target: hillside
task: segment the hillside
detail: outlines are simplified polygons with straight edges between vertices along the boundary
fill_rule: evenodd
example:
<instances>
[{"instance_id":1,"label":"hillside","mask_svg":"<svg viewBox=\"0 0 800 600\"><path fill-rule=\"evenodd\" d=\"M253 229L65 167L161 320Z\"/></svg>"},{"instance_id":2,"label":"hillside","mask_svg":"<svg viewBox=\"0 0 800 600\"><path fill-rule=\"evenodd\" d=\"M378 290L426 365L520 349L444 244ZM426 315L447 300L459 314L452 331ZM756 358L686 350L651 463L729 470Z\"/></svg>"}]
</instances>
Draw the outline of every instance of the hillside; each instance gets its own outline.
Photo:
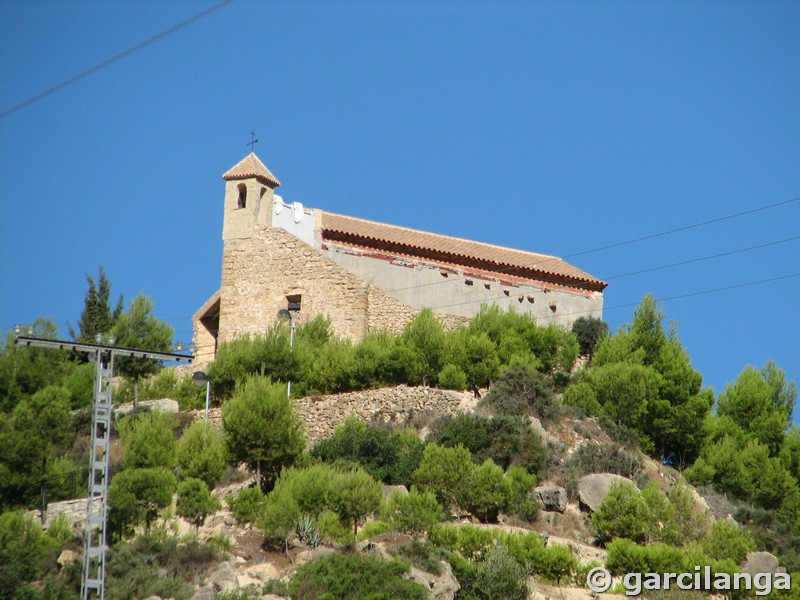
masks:
<instances>
[{"instance_id":1,"label":"hillside","mask_svg":"<svg viewBox=\"0 0 800 600\"><path fill-rule=\"evenodd\" d=\"M664 316L651 299L645 299L629 325L612 336L600 321L579 320L572 331L538 325L527 316L487 309L460 330L447 331L425 310L397 336L378 331L355 344L337 339L322 319L303 324L290 350L285 326L222 346L207 372L215 384L210 423L203 419L203 391L170 368L148 379L122 379L115 393L118 402L140 397L138 409L118 405L110 451L112 477L109 492L107 579L108 599L290 597L294 600L317 598L458 598L462 600L586 596L587 577L602 566L615 576L611 591L625 593L635 581L621 575L653 573L696 573L695 593L717 592L738 573L757 573L783 597L784 573L798 571L800 437L788 422L797 392L775 365L749 368L719 396L706 389L675 334L663 329ZM87 456L89 424L84 387L92 373L69 357L7 345L0 357L5 411L0 439L0 490L6 512L0 517L1 599L75 598L80 586L81 538L69 517L57 517L58 505L50 502L45 531L17 509L81 494L63 486ZM71 502L72 514L81 518L80 500ZM148 405L147 398L176 398ZM286 394L289 377L295 397Z\"/></svg>"}]
</instances>

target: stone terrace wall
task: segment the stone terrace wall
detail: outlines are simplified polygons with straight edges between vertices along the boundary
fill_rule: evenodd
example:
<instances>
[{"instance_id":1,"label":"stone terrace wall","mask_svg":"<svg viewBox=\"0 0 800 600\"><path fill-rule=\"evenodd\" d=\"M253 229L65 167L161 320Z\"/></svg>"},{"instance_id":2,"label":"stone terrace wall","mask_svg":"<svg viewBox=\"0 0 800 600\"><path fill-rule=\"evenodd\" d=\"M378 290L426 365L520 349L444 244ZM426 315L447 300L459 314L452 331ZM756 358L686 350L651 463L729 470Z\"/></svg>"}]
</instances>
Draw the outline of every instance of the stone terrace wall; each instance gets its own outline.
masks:
<instances>
[{"instance_id":1,"label":"stone terrace wall","mask_svg":"<svg viewBox=\"0 0 800 600\"><path fill-rule=\"evenodd\" d=\"M375 421L399 425L412 424L423 427L441 415L472 411L477 401L473 393L422 387L401 386L358 391L348 393L300 398L294 400L294 409L303 422L308 445L312 446L322 439L331 435L335 427L344 422L351 414L368 423ZM209 415L210 420L217 423L221 422L221 408L211 408ZM196 410L193 416L198 419L204 418L204 410Z\"/></svg>"},{"instance_id":2,"label":"stone terrace wall","mask_svg":"<svg viewBox=\"0 0 800 600\"><path fill-rule=\"evenodd\" d=\"M474 405L475 401L473 393L422 387L397 386L398 387L359 391L342 394L301 398L295 400L295 410L304 421L307 440L310 447L333 433L334 428L343 422L348 416L353 415L368 423L375 421L400 425L414 423L423 426L442 414L453 414L470 410Z\"/></svg>"}]
</instances>

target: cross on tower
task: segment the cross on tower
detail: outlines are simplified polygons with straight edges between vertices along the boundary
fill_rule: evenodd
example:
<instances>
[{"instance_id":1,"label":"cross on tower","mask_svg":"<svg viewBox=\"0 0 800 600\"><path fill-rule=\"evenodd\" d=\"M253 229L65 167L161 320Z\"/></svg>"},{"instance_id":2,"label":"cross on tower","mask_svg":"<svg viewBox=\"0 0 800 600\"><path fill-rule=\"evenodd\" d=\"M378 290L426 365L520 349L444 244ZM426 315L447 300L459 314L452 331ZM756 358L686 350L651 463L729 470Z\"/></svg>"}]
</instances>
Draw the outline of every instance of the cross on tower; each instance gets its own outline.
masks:
<instances>
[{"instance_id":1,"label":"cross on tower","mask_svg":"<svg viewBox=\"0 0 800 600\"><path fill-rule=\"evenodd\" d=\"M251 152L253 152L254 146L256 142L257 144L259 140L256 138L256 134L252 129L250 133L251 137L251 142L247 143L251 148Z\"/></svg>"}]
</instances>

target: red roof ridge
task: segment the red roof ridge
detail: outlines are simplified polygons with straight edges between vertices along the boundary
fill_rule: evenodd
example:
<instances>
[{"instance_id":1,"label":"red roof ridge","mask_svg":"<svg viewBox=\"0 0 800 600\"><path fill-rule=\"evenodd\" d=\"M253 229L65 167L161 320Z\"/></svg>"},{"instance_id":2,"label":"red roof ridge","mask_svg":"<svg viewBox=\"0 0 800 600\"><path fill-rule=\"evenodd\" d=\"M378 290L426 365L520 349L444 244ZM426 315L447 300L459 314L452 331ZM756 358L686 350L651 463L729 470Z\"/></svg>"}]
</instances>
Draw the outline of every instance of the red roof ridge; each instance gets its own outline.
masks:
<instances>
[{"instance_id":1,"label":"red roof ridge","mask_svg":"<svg viewBox=\"0 0 800 600\"><path fill-rule=\"evenodd\" d=\"M263 180L274 188L280 186L280 182L278 180L255 154L252 152L221 176L225 180L243 179L255 177Z\"/></svg>"},{"instance_id":2,"label":"red roof ridge","mask_svg":"<svg viewBox=\"0 0 800 600\"><path fill-rule=\"evenodd\" d=\"M322 216L322 228L323 238L344 241L335 235L329 234L339 234L401 247L408 253L413 254L413 248L438 254L466 258L500 266L505 265L527 271L533 271L567 279L573 282L581 282L602 290L607 284L568 263L559 257L449 236L323 211ZM376 244L375 248L381 248L381 244Z\"/></svg>"}]
</instances>

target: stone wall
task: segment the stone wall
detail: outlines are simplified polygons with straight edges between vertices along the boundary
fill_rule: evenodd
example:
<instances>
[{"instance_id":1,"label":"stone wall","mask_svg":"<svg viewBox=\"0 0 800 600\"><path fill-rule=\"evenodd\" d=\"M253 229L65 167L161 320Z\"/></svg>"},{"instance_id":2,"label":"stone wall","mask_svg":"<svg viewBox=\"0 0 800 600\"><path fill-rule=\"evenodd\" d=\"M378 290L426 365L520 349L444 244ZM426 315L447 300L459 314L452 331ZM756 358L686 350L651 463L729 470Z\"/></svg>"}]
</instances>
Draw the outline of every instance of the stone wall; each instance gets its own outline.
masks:
<instances>
[{"instance_id":1,"label":"stone wall","mask_svg":"<svg viewBox=\"0 0 800 600\"><path fill-rule=\"evenodd\" d=\"M422 387L401 386L357 391L348 393L300 398L294 400L294 409L303 422L307 441L310 446L331 435L335 427L344 422L348 416L353 415L368 423L377 422L399 425L413 424L421 428L427 425L441 415L473 411L477 401L473 393ZM221 423L221 408L212 408L209 417L212 422ZM204 411L200 410L194 412L195 418L204 419Z\"/></svg>"},{"instance_id":2,"label":"stone wall","mask_svg":"<svg viewBox=\"0 0 800 600\"><path fill-rule=\"evenodd\" d=\"M419 312L359 278L312 247L282 229L256 225L254 238L226 240L222 268L222 285L220 295L220 343L245 334L260 334L275 321L277 312L286 307L288 295L301 295L302 307L298 317L299 322L306 322L321 314L330 318L334 332L345 339L358 340L369 331L384 329L398 333ZM465 324L468 319L451 315L437 315L448 330Z\"/></svg>"},{"instance_id":3,"label":"stone wall","mask_svg":"<svg viewBox=\"0 0 800 600\"><path fill-rule=\"evenodd\" d=\"M399 425L414 424L421 427L427 425L440 415L453 414L470 410L474 407L475 399L472 393L421 387L398 386L394 387L296 399L294 404L296 412L302 419L305 425L306 437L310 446L331 435L335 427L344 422L348 416L353 415L368 423L375 422Z\"/></svg>"}]
</instances>

